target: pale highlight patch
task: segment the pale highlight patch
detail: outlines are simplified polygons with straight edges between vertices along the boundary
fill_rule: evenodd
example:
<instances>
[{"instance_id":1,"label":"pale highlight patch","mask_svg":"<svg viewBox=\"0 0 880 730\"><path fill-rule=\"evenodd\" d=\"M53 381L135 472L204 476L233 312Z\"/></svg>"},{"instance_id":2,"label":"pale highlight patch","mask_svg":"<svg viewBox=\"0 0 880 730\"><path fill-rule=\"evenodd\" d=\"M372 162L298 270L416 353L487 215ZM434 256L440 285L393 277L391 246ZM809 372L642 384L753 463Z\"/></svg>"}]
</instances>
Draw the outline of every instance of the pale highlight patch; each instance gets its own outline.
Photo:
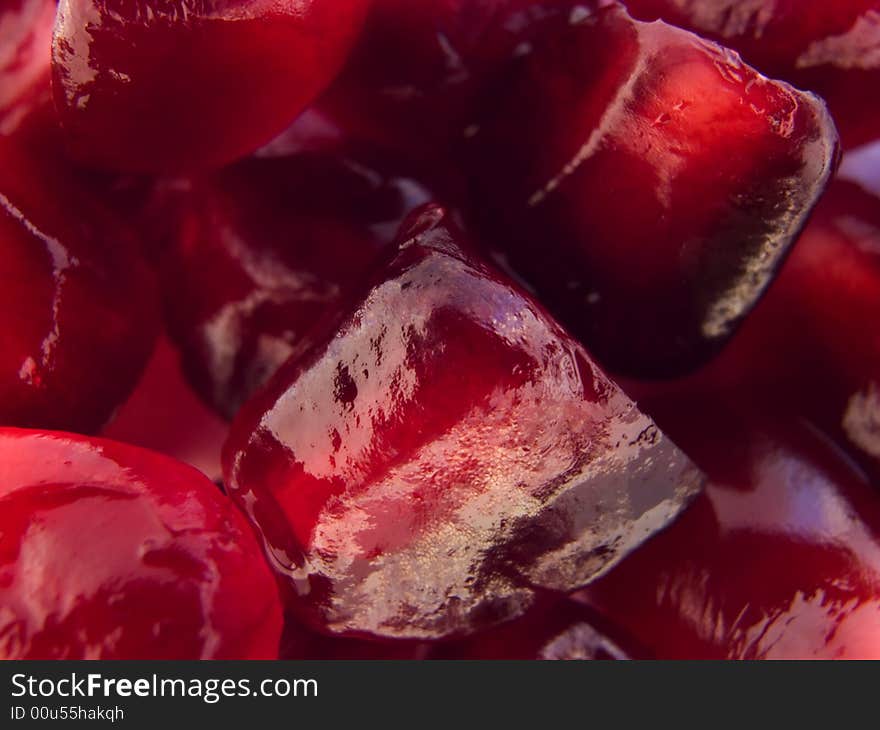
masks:
<instances>
[{"instance_id":1,"label":"pale highlight patch","mask_svg":"<svg viewBox=\"0 0 880 730\"><path fill-rule=\"evenodd\" d=\"M880 458L880 386L872 381L865 390L856 393L850 399L842 423L843 429L850 441L873 457Z\"/></svg>"},{"instance_id":2,"label":"pale highlight patch","mask_svg":"<svg viewBox=\"0 0 880 730\"><path fill-rule=\"evenodd\" d=\"M880 11L872 10L859 17L851 29L845 33L820 40L810 45L806 52L797 59L796 67L800 69L812 68L825 65L832 65L838 68L853 70L869 70L880 68Z\"/></svg>"}]
</instances>

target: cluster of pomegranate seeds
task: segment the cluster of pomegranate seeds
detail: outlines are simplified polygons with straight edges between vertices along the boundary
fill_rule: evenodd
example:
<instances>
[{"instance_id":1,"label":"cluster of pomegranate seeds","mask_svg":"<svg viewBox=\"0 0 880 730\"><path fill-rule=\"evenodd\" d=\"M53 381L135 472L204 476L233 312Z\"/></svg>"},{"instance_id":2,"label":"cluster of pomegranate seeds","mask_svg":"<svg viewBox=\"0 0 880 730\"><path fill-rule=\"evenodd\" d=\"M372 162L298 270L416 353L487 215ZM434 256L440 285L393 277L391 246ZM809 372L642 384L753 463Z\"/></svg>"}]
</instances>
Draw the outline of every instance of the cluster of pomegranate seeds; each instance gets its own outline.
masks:
<instances>
[{"instance_id":1,"label":"cluster of pomegranate seeds","mask_svg":"<svg viewBox=\"0 0 880 730\"><path fill-rule=\"evenodd\" d=\"M0 14L0 658L176 658L543 659L880 657L880 338L880 199L836 175L842 153L880 138L880 112L871 93L880 65L880 5L875 1L571 0L9 0Z\"/></svg>"}]
</instances>

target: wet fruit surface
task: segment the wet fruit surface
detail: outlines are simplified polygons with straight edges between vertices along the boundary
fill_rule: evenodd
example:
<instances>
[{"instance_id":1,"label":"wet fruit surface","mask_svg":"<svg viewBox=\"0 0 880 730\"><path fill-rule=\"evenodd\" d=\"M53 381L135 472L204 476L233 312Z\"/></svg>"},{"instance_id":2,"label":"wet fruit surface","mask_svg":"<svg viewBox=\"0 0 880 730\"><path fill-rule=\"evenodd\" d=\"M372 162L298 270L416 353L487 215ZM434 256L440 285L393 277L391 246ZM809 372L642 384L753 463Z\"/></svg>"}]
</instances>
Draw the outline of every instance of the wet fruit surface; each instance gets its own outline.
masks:
<instances>
[{"instance_id":1,"label":"wet fruit surface","mask_svg":"<svg viewBox=\"0 0 880 730\"><path fill-rule=\"evenodd\" d=\"M325 101L329 107L368 137L380 139L422 153L430 152L432 146L448 147L460 137L473 104L480 95L488 80L506 64L518 45L528 40L548 18L564 12L575 0L439 0L374 0L363 35L341 77L331 89Z\"/></svg>"},{"instance_id":2,"label":"wet fruit surface","mask_svg":"<svg viewBox=\"0 0 880 730\"><path fill-rule=\"evenodd\" d=\"M32 106L48 95L51 33L55 18L56 0L6 0L0 8L0 135L6 135L15 130Z\"/></svg>"},{"instance_id":3,"label":"wet fruit surface","mask_svg":"<svg viewBox=\"0 0 880 730\"><path fill-rule=\"evenodd\" d=\"M612 371L637 376L671 376L699 366L718 351L764 292L827 182L836 161L836 133L818 99L759 76L728 51L682 31L660 24L635 23L618 6L572 14L533 44L495 87L479 123L473 127L469 161L475 176L475 194L493 244L507 254L517 271L538 288L539 295Z\"/></svg>"},{"instance_id":4,"label":"wet fruit surface","mask_svg":"<svg viewBox=\"0 0 880 730\"><path fill-rule=\"evenodd\" d=\"M281 617L276 588L248 524L216 488L199 473L168 458L117 443L55 433L0 429L0 600L0 657L7 659L124 659L274 658L277 654Z\"/></svg>"},{"instance_id":5,"label":"wet fruit surface","mask_svg":"<svg viewBox=\"0 0 880 730\"><path fill-rule=\"evenodd\" d=\"M130 233L78 189L67 170L24 153L6 140L0 138L0 309L3 313L0 331L0 424L65 429L87 432L99 429L133 388L152 350L158 319L153 280L135 254L137 246Z\"/></svg>"},{"instance_id":6,"label":"wet fruit surface","mask_svg":"<svg viewBox=\"0 0 880 730\"><path fill-rule=\"evenodd\" d=\"M332 80L344 61L362 25L367 3L363 0L341 0L308 2L256 0L208 1L180 0L148 6L133 0L61 0L55 31L53 57L55 99L72 149L86 162L115 169L169 172L222 164L258 148L286 127Z\"/></svg>"},{"instance_id":7,"label":"wet fruit surface","mask_svg":"<svg viewBox=\"0 0 880 730\"><path fill-rule=\"evenodd\" d=\"M227 417L232 418L246 399L277 370L315 323L340 303L367 275L379 251L390 244L401 222L415 207L431 199L431 194L418 182L398 171L374 151L351 152L338 149L254 157L214 175L190 180L177 203L179 215L174 244L165 264L166 311L170 330L182 350L190 380L210 404Z\"/></svg>"},{"instance_id":8,"label":"wet fruit surface","mask_svg":"<svg viewBox=\"0 0 880 730\"><path fill-rule=\"evenodd\" d=\"M877 100L880 1L862 0L6 0L0 3L0 658L565 659L880 658L880 198Z\"/></svg>"},{"instance_id":9,"label":"wet fruit surface","mask_svg":"<svg viewBox=\"0 0 880 730\"><path fill-rule=\"evenodd\" d=\"M749 388L762 387L767 407L807 417L831 435L871 471L876 482L880 483L880 334L869 324L880 319L880 199L852 184L838 181L829 191L774 288L730 354L729 369L748 352L750 363L741 361L733 378Z\"/></svg>"},{"instance_id":10,"label":"wet fruit surface","mask_svg":"<svg viewBox=\"0 0 880 730\"><path fill-rule=\"evenodd\" d=\"M635 16L649 20L659 18L717 41L741 53L745 60L769 76L786 80L800 88L815 91L827 101L848 147L875 140L880 132L880 105L873 95L865 95L864 90L876 86L880 77L880 3L875 0L749 0L698 0L687 2L679 0L626 0L625 4Z\"/></svg>"},{"instance_id":11,"label":"wet fruit surface","mask_svg":"<svg viewBox=\"0 0 880 730\"><path fill-rule=\"evenodd\" d=\"M309 622L329 632L415 639L465 634L523 613L541 590L568 591L588 582L674 518L700 488L701 477L685 458L594 365L587 354L520 289L469 257L461 233L444 209L430 205L412 218L401 237L399 250L362 301L318 339L305 355L288 363L238 417L223 456L228 490L262 529L274 568L288 581L292 606Z\"/></svg>"},{"instance_id":12,"label":"wet fruit surface","mask_svg":"<svg viewBox=\"0 0 880 730\"><path fill-rule=\"evenodd\" d=\"M880 319L880 199L853 183L835 180L770 291L728 347L711 365L692 377L661 385L632 384L635 397L646 397L727 393L730 397L751 401L766 413L794 419L806 418L834 438L880 482L880 335L867 323Z\"/></svg>"},{"instance_id":13,"label":"wet fruit surface","mask_svg":"<svg viewBox=\"0 0 880 730\"><path fill-rule=\"evenodd\" d=\"M660 535L583 594L586 601L661 658L801 659L806 658L877 658L880 654L880 515L875 492L828 441L805 425L767 421L718 407L688 405L680 400L652 407L659 420L707 473L711 484L676 525Z\"/></svg>"}]
</instances>

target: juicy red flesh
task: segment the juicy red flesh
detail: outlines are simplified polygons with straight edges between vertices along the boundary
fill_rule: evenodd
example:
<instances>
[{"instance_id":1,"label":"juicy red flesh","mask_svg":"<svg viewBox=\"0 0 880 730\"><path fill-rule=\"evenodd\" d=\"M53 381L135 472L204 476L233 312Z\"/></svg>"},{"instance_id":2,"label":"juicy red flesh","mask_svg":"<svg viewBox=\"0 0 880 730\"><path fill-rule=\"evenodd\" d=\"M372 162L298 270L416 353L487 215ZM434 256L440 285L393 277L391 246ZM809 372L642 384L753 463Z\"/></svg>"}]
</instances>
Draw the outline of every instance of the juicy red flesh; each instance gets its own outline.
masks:
<instances>
[{"instance_id":1,"label":"juicy red flesh","mask_svg":"<svg viewBox=\"0 0 880 730\"><path fill-rule=\"evenodd\" d=\"M0 17L0 658L566 659L631 658L880 658L880 338L880 202L854 184L832 182L838 144L832 116L847 148L878 139L879 1L578 0L59 0L24 0L6 0ZM496 264L537 294L538 302L477 257L459 224L476 223ZM456 216L432 205L405 223L394 251L389 244L407 214L430 197L455 206ZM161 275L167 330L157 349L156 273ZM164 454L53 430L27 431L9 426L105 434ZM606 367L643 380L608 381L582 344ZM541 306L546 304L581 341L574 341Z\"/></svg>"},{"instance_id":2,"label":"juicy red flesh","mask_svg":"<svg viewBox=\"0 0 880 730\"><path fill-rule=\"evenodd\" d=\"M276 657L281 627L281 614L276 587L249 525L218 490L199 473L168 458L116 443L56 433L1 429L0 434L0 596L0 656L4 659L239 659Z\"/></svg>"},{"instance_id":3,"label":"juicy red flesh","mask_svg":"<svg viewBox=\"0 0 880 730\"><path fill-rule=\"evenodd\" d=\"M313 625L329 633L420 639L469 633L523 614L542 590L567 591L585 584L674 518L700 486L701 478L687 460L594 365L587 354L522 290L470 257L462 235L444 210L431 205L414 215L399 239L399 249L354 311L340 316L302 357L289 361L238 416L223 455L227 487L261 529L275 569L287 583L292 608Z\"/></svg>"},{"instance_id":4,"label":"juicy red flesh","mask_svg":"<svg viewBox=\"0 0 880 730\"><path fill-rule=\"evenodd\" d=\"M678 0L625 0L633 16L648 20L660 19L695 32L740 52L746 61L770 77L786 80L798 87L816 92L826 100L840 129L844 143L850 147L874 140L880 135L880 102L875 94L865 92L880 84L880 3L876 0L786 0L696 0L685 4Z\"/></svg>"},{"instance_id":5,"label":"juicy red flesh","mask_svg":"<svg viewBox=\"0 0 880 730\"><path fill-rule=\"evenodd\" d=\"M582 595L584 599L617 627L651 650L659 658L765 659L880 658L880 513L875 492L822 436L798 423L758 419L713 405L695 407L680 398L652 408L661 422L708 473L710 485L676 524L650 542Z\"/></svg>"},{"instance_id":6,"label":"juicy red flesh","mask_svg":"<svg viewBox=\"0 0 880 730\"><path fill-rule=\"evenodd\" d=\"M832 185L772 287L729 346L715 362L692 377L661 385L631 384L636 397L692 397L697 393L708 397L726 393L727 397L752 401L765 412L793 418L806 418L831 436L880 482L880 334L869 323L880 321L880 200L855 184L837 180Z\"/></svg>"},{"instance_id":7,"label":"juicy red flesh","mask_svg":"<svg viewBox=\"0 0 880 730\"><path fill-rule=\"evenodd\" d=\"M872 324L880 321L880 199L851 184L837 181L823 200L814 218L760 312L750 322L741 346L752 351L751 367L740 368L740 378L748 382L751 373L760 382L760 371L772 373L764 382L767 403L811 419L861 461L880 485L880 331ZM782 352L789 354L789 364L780 363Z\"/></svg>"},{"instance_id":8,"label":"juicy red flesh","mask_svg":"<svg viewBox=\"0 0 880 730\"><path fill-rule=\"evenodd\" d=\"M0 136L10 134L33 107L48 96L49 88L51 35L56 11L56 0L5 0L0 9Z\"/></svg>"},{"instance_id":9,"label":"juicy red flesh","mask_svg":"<svg viewBox=\"0 0 880 730\"><path fill-rule=\"evenodd\" d=\"M618 5L569 16L541 35L495 85L472 135L469 159L475 178L474 193L494 245L507 254L517 271L536 287L542 300L615 372L641 376L672 376L697 367L719 351L764 292L827 182L836 161L837 134L818 99L761 77L728 51L676 28L633 22Z\"/></svg>"},{"instance_id":10,"label":"juicy red flesh","mask_svg":"<svg viewBox=\"0 0 880 730\"><path fill-rule=\"evenodd\" d=\"M189 188L177 202L178 218L174 245L165 266L166 311L170 330L181 348L189 378L208 403L231 419L246 399L282 365L316 321L335 307L364 279L379 251L391 243L400 223L416 207L431 199L427 190L371 151L327 151L254 157L215 174L190 181Z\"/></svg>"},{"instance_id":11,"label":"juicy red flesh","mask_svg":"<svg viewBox=\"0 0 880 730\"><path fill-rule=\"evenodd\" d=\"M420 153L430 153L432 146L449 147L460 136L474 102L488 81L508 60L518 45L535 33L545 19L560 12L575 0L418 0L374 0L363 35L342 75L324 100L327 106L366 136L399 145Z\"/></svg>"},{"instance_id":12,"label":"juicy red flesh","mask_svg":"<svg viewBox=\"0 0 880 730\"><path fill-rule=\"evenodd\" d=\"M10 142L0 138L0 311L0 424L91 432L101 427L134 387L152 350L157 324L157 309L152 278L135 253L137 246L130 233L107 215L88 195L82 194L68 170L22 152Z\"/></svg>"},{"instance_id":13,"label":"juicy red flesh","mask_svg":"<svg viewBox=\"0 0 880 730\"><path fill-rule=\"evenodd\" d=\"M53 61L55 100L72 150L83 160L99 166L140 172L175 171L220 165L252 151L283 130L334 78L361 29L367 0L321 0L305 4L292 0L234 0L230 2L177 0L148 8L135 0L61 0L55 31Z\"/></svg>"}]
</instances>

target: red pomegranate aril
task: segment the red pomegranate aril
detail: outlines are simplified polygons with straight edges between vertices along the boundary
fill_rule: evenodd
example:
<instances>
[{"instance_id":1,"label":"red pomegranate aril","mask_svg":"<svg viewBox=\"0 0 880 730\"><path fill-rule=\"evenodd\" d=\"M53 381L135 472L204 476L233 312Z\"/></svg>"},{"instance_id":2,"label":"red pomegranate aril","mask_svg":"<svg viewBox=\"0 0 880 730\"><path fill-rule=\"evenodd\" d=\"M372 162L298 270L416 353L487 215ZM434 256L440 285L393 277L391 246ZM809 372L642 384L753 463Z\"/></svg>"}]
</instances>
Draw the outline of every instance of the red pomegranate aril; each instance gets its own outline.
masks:
<instances>
[{"instance_id":1,"label":"red pomegranate aril","mask_svg":"<svg viewBox=\"0 0 880 730\"><path fill-rule=\"evenodd\" d=\"M329 150L284 154L284 139L274 149L214 174L189 181L189 189L178 198L175 240L164 267L167 319L170 331L183 353L185 371L194 387L218 412L231 419L239 408L289 357L315 322L339 305L366 277L378 253L391 243L400 224L412 210L431 199L431 193L375 150Z\"/></svg>"},{"instance_id":2,"label":"red pomegranate aril","mask_svg":"<svg viewBox=\"0 0 880 730\"><path fill-rule=\"evenodd\" d=\"M667 378L695 369L717 353L763 294L824 188L837 162L837 136L824 107L817 98L760 76L730 51L662 23L633 22L618 4L590 11L585 5L536 39L495 85L473 130L468 159L474 174L474 194L492 244L508 254L512 264L556 314L614 373Z\"/></svg>"},{"instance_id":3,"label":"red pomegranate aril","mask_svg":"<svg viewBox=\"0 0 880 730\"><path fill-rule=\"evenodd\" d=\"M723 353L714 362L691 377L663 384L626 383L627 390L639 401L723 394L759 404L764 412L808 419L829 435L863 465L880 485L880 333L869 324L880 320L880 199L853 183L836 180L816 209L815 214L772 287Z\"/></svg>"},{"instance_id":4,"label":"red pomegranate aril","mask_svg":"<svg viewBox=\"0 0 880 730\"><path fill-rule=\"evenodd\" d=\"M48 81L50 75L51 39L56 11L56 0L5 0L0 9L0 136L11 134L33 107L48 97L50 92Z\"/></svg>"},{"instance_id":5,"label":"red pomegranate aril","mask_svg":"<svg viewBox=\"0 0 880 730\"><path fill-rule=\"evenodd\" d=\"M542 591L569 591L587 583L677 516L701 486L702 478L686 459L595 366L586 352L517 286L472 258L467 241L444 209L430 205L413 216L403 230L396 251L363 299L321 334L305 354L288 362L238 416L223 454L226 486L262 531L272 564L287 586L291 608L309 624L327 633L406 639L438 639L471 633L523 614Z\"/></svg>"},{"instance_id":6,"label":"red pomegranate aril","mask_svg":"<svg viewBox=\"0 0 880 730\"><path fill-rule=\"evenodd\" d=\"M0 8L0 659L880 659L880 333L880 198L835 175L841 151L880 139L880 0L169 0L6 0Z\"/></svg>"},{"instance_id":7,"label":"red pomegranate aril","mask_svg":"<svg viewBox=\"0 0 880 730\"><path fill-rule=\"evenodd\" d=\"M712 39L741 53L747 62L769 76L786 80L800 88L815 91L827 101L847 148L877 139L880 134L880 104L875 95L865 92L880 84L880 2L876 0L766 0L693 0L684 4L679 0L624 0L633 16L648 20L661 19Z\"/></svg>"},{"instance_id":8,"label":"red pomegranate aril","mask_svg":"<svg viewBox=\"0 0 880 730\"><path fill-rule=\"evenodd\" d=\"M8 140L0 139L0 360L0 424L89 432L99 429L133 389L151 353L158 324L155 286L150 273L136 255L137 244L127 229L116 222L88 194L82 194L67 168L22 152Z\"/></svg>"},{"instance_id":9,"label":"red pomegranate aril","mask_svg":"<svg viewBox=\"0 0 880 730\"><path fill-rule=\"evenodd\" d=\"M487 82L510 57L518 45L528 40L548 17L564 11L574 0L374 0L362 37L341 77L331 88L322 103L367 138L402 147L414 153L431 157L439 151L441 155L458 141L474 102Z\"/></svg>"},{"instance_id":10,"label":"red pomegranate aril","mask_svg":"<svg viewBox=\"0 0 880 730\"><path fill-rule=\"evenodd\" d=\"M719 366L725 367L730 378L752 392L763 392L771 408L809 418L858 459L880 485L880 334L872 324L880 320L880 199L854 184L837 181L820 204L813 219L778 280Z\"/></svg>"},{"instance_id":11,"label":"red pomegranate aril","mask_svg":"<svg viewBox=\"0 0 880 730\"><path fill-rule=\"evenodd\" d=\"M368 0L315 0L306 4L292 0L243 0L198 2L178 0L148 7L131 0L61 0L53 45L54 96L71 149L82 160L98 166L137 172L174 172L218 166L253 151L280 132L321 93L342 66L361 29Z\"/></svg>"},{"instance_id":12,"label":"red pomegranate aril","mask_svg":"<svg viewBox=\"0 0 880 730\"><path fill-rule=\"evenodd\" d=\"M162 456L114 442L59 433L0 429L0 600L0 657L7 659L275 659L281 630L281 612L276 586L249 524L211 482L189 467Z\"/></svg>"},{"instance_id":13,"label":"red pomegranate aril","mask_svg":"<svg viewBox=\"0 0 880 730\"><path fill-rule=\"evenodd\" d=\"M697 407L678 398L655 408L659 420L707 473L711 484L681 519L584 592L581 597L619 629L627 633L663 659L824 659L880 658L880 512L875 491L828 440L800 422L766 421L703 399Z\"/></svg>"}]
</instances>

